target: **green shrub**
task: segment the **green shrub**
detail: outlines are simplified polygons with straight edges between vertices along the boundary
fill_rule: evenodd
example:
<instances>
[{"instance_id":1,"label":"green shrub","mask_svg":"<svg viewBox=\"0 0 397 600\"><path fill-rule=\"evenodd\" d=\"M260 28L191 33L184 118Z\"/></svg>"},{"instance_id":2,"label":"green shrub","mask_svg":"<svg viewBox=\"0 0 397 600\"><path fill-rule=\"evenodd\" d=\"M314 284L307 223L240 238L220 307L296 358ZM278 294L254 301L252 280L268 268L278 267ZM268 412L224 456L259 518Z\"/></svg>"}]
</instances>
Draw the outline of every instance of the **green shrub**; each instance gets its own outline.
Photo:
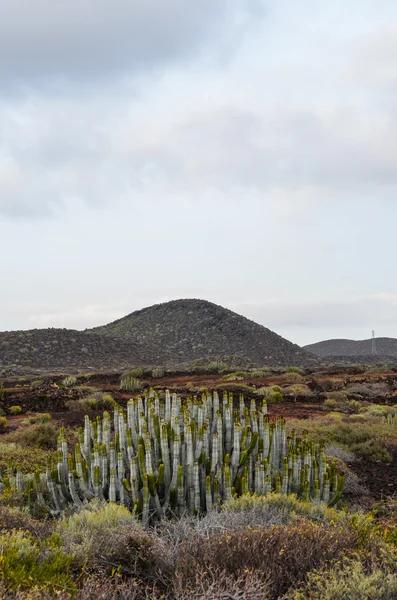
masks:
<instances>
[{"instance_id":1,"label":"green shrub","mask_svg":"<svg viewBox=\"0 0 397 600\"><path fill-rule=\"evenodd\" d=\"M38 448L48 450L57 448L57 443L59 432L57 427L51 422L33 424L25 428L21 428L13 434L9 436L10 441L30 448Z\"/></svg>"},{"instance_id":2,"label":"green shrub","mask_svg":"<svg viewBox=\"0 0 397 600\"><path fill-rule=\"evenodd\" d=\"M286 373L295 373L302 374L302 370L298 367L292 366L286 368Z\"/></svg>"},{"instance_id":3,"label":"green shrub","mask_svg":"<svg viewBox=\"0 0 397 600\"><path fill-rule=\"evenodd\" d=\"M61 383L64 387L71 387L75 385L78 381L76 377L71 375L69 375L62 380Z\"/></svg>"},{"instance_id":4,"label":"green shrub","mask_svg":"<svg viewBox=\"0 0 397 600\"><path fill-rule=\"evenodd\" d=\"M31 425L39 423L44 423L52 421L52 417L50 413L38 413L34 416L32 416L24 420L23 424L29 424Z\"/></svg>"},{"instance_id":5,"label":"green shrub","mask_svg":"<svg viewBox=\"0 0 397 600\"><path fill-rule=\"evenodd\" d=\"M63 551L72 557L74 566L91 571L98 569L106 569L109 573L120 567L130 576L144 575L148 579L153 568L158 564L163 564L167 553L166 545L157 540L157 544L161 546L156 549L156 540L144 531L135 516L124 506L111 503L91 502L88 507L81 510L70 517L59 522L57 528Z\"/></svg>"},{"instance_id":6,"label":"green shrub","mask_svg":"<svg viewBox=\"0 0 397 600\"><path fill-rule=\"evenodd\" d=\"M303 587L288 597L292 600L391 600L395 600L397 596L397 573L389 572L385 569L379 568L367 568L358 560L336 562L331 568L313 572L308 574L308 583Z\"/></svg>"},{"instance_id":7,"label":"green shrub","mask_svg":"<svg viewBox=\"0 0 397 600\"><path fill-rule=\"evenodd\" d=\"M0 416L0 433L2 433L7 430L8 426L8 422L5 416Z\"/></svg>"},{"instance_id":8,"label":"green shrub","mask_svg":"<svg viewBox=\"0 0 397 600\"><path fill-rule=\"evenodd\" d=\"M139 367L135 367L127 371L122 374L122 377L127 376L134 378L140 378L144 375L144 371L143 368Z\"/></svg>"},{"instance_id":9,"label":"green shrub","mask_svg":"<svg viewBox=\"0 0 397 600\"><path fill-rule=\"evenodd\" d=\"M22 407L18 405L14 405L16 406L11 406L9 409L9 413L12 415L17 415L22 413Z\"/></svg>"},{"instance_id":10,"label":"green shrub","mask_svg":"<svg viewBox=\"0 0 397 600\"><path fill-rule=\"evenodd\" d=\"M357 414L361 411L362 405L359 401L355 400L349 400L345 394L341 392L335 392L329 394L324 402L324 408L331 410L339 411L344 413Z\"/></svg>"},{"instance_id":11,"label":"green shrub","mask_svg":"<svg viewBox=\"0 0 397 600\"><path fill-rule=\"evenodd\" d=\"M31 472L37 470L41 470L45 469L47 462L48 452L40 448L29 447L29 451L19 442L8 441L8 437L13 437L17 434L8 434L5 439L7 439L7 442L0 443L0 471L7 469L9 459L11 459L14 468L18 468L23 472Z\"/></svg>"},{"instance_id":12,"label":"green shrub","mask_svg":"<svg viewBox=\"0 0 397 600\"><path fill-rule=\"evenodd\" d=\"M40 543L31 536L21 531L15 532L0 533L0 582L4 591L13 591L36 588L38 586L42 589L46 589L52 592L56 592L63 589L73 591L75 587L69 575L71 559L60 551L56 544L52 541Z\"/></svg>"},{"instance_id":13,"label":"green shrub","mask_svg":"<svg viewBox=\"0 0 397 600\"><path fill-rule=\"evenodd\" d=\"M4 384L1 380L0 383L0 400L1 402L4 398L5 390Z\"/></svg>"},{"instance_id":14,"label":"green shrub","mask_svg":"<svg viewBox=\"0 0 397 600\"><path fill-rule=\"evenodd\" d=\"M269 369L264 367L261 369L253 370L250 374L252 378L262 378L267 376L268 374Z\"/></svg>"},{"instance_id":15,"label":"green shrub","mask_svg":"<svg viewBox=\"0 0 397 600\"><path fill-rule=\"evenodd\" d=\"M110 394L106 393L98 393L92 396L78 400L70 400L65 402L65 406L68 410L76 412L85 412L99 410L111 410L115 408L116 402Z\"/></svg>"},{"instance_id":16,"label":"green shrub","mask_svg":"<svg viewBox=\"0 0 397 600\"><path fill-rule=\"evenodd\" d=\"M345 449L353 452L356 456L368 459L372 462L379 460L390 462L391 456L397 449L397 429L394 425L385 423L385 418L379 419L368 417L364 414L345 416L336 414L334 419L330 413L327 417L308 419L303 422L297 419L292 419L287 422L288 429L295 429L298 435L302 435L303 431L307 430L311 439L316 440L322 439L330 444L340 446Z\"/></svg>"},{"instance_id":17,"label":"green shrub","mask_svg":"<svg viewBox=\"0 0 397 600\"><path fill-rule=\"evenodd\" d=\"M224 371L224 370L228 368L228 366L225 362L217 360L214 360L209 362L206 366L206 370L208 371L220 373Z\"/></svg>"},{"instance_id":18,"label":"green shrub","mask_svg":"<svg viewBox=\"0 0 397 600\"><path fill-rule=\"evenodd\" d=\"M154 368L151 373L153 379L154 378L160 378L164 377L165 373L165 370L166 369L158 367L160 368Z\"/></svg>"}]
</instances>

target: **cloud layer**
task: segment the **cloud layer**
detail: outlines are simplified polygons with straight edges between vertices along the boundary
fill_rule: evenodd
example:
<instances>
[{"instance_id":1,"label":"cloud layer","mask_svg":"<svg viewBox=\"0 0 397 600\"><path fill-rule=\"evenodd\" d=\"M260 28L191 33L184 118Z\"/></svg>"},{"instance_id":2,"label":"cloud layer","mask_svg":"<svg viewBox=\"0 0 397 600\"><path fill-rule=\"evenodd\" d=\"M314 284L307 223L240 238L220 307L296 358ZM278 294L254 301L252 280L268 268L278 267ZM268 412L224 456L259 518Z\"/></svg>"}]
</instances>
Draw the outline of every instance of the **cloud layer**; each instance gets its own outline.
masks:
<instances>
[{"instance_id":1,"label":"cloud layer","mask_svg":"<svg viewBox=\"0 0 397 600\"><path fill-rule=\"evenodd\" d=\"M0 219L3 226L1 280L7 293L0 298L0 329L55 323L85 328L163 298L199 296L231 306L258 305L257 319L297 342L308 343L333 330L365 337L377 321L394 336L392 316L397 287L391 274L395 269L394 224L396 216L397 166L397 9L394 2L369 0L326 4L311 0L202 1L188 6L179 0L54 2L19 0L0 7Z\"/></svg>"}]
</instances>

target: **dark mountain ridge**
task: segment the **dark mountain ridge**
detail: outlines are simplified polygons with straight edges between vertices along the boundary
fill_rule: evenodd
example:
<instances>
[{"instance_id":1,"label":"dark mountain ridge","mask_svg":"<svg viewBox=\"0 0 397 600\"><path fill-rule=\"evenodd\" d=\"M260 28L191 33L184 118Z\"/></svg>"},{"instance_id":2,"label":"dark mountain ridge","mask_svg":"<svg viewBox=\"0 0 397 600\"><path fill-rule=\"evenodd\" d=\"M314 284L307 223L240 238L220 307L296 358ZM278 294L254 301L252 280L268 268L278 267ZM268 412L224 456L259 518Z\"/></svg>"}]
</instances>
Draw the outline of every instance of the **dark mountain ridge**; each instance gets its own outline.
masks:
<instances>
[{"instance_id":1,"label":"dark mountain ridge","mask_svg":"<svg viewBox=\"0 0 397 600\"><path fill-rule=\"evenodd\" d=\"M337 339L331 339L304 346L304 349L320 357L341 356L355 356L359 357L378 356L378 360L382 360L382 357L397 357L397 339L386 337L375 338L375 344L376 354L372 353L372 338L363 340Z\"/></svg>"}]
</instances>

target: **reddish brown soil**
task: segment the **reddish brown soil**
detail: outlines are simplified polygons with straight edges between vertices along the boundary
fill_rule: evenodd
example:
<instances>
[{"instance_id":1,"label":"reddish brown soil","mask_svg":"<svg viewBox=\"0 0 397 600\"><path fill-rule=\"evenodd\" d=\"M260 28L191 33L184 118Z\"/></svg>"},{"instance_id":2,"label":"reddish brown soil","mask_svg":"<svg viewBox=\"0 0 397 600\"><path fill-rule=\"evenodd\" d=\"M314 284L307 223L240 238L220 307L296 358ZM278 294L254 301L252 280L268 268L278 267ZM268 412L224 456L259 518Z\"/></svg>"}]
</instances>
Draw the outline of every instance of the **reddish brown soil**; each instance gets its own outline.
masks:
<instances>
[{"instance_id":1,"label":"reddish brown soil","mask_svg":"<svg viewBox=\"0 0 397 600\"><path fill-rule=\"evenodd\" d=\"M372 463L368 461L361 460L348 464L349 468L358 476L360 482L368 489L371 496L376 499L384 499L388 497L397 495L397 453L391 463L384 463L380 462Z\"/></svg>"},{"instance_id":2,"label":"reddish brown soil","mask_svg":"<svg viewBox=\"0 0 397 600\"><path fill-rule=\"evenodd\" d=\"M298 381L292 377L271 374L262 378L229 382L222 379L220 374L180 374L144 382L160 389L169 389L184 396L191 394L193 389L219 389L221 394L223 389L233 390L237 401L240 387L248 400L252 397L258 397L246 391L247 386L259 388L265 386L303 384L308 385L312 391L311 395L299 397L297 403L289 402L268 405L268 413L270 418L278 417L306 419L324 415L322 402L327 395L322 383L329 380L339 383L373 383L385 380L390 388L384 401L397 403L397 373L356 373L346 370L336 374L324 371L308 375ZM82 397L88 393L74 388L63 388L58 385L60 377L55 377L45 381L39 388L17 387L9 381L4 398L0 405L7 413L10 406L19 404L25 412L49 412L54 420L67 427L75 428L83 425L85 415L80 412L68 412L65 408L65 401ZM397 454L391 464L356 461L348 466L358 475L360 482L369 489L371 497L376 499L397 494ZM136 394L119 392L119 375L115 374L106 375L100 374L85 379L80 383L92 386L101 391L109 391L120 404L125 406L129 398ZM28 415L22 414L17 416L7 416L11 430L16 430ZM93 412L90 416L95 416L101 412Z\"/></svg>"}]
</instances>

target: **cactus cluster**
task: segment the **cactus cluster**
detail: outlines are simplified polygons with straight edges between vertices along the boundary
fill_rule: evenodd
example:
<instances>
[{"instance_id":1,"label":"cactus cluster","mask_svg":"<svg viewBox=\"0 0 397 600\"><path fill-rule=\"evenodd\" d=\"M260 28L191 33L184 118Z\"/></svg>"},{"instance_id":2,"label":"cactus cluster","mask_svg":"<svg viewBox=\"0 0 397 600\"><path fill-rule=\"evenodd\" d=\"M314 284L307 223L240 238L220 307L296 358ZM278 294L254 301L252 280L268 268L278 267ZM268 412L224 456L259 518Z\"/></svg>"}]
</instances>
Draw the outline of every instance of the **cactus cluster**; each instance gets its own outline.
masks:
<instances>
[{"instance_id":1,"label":"cactus cluster","mask_svg":"<svg viewBox=\"0 0 397 600\"><path fill-rule=\"evenodd\" d=\"M23 475L18 471L14 474L11 464L0 482L0 487L14 487L21 493L27 493L39 503L57 513L70 503L80 506L92 498L105 499L123 504L142 516L144 524L170 514L180 515L187 511L194 514L200 514L211 510L236 495L252 492L262 496L272 491L287 494L293 492L303 499L333 505L339 500L343 487L343 476L338 475L335 465L327 463L323 445L310 442L305 434L301 439L293 431L287 436L284 418L268 421L266 400L258 404L253 400L248 408L241 394L238 408L233 408L233 394L225 392L221 401L216 391L184 400L166 391L162 400L151 390L141 397L129 401L126 411L116 405L112 420L108 412L92 421L86 415L84 427L79 429L79 440L71 455L62 431L59 439L57 457L49 462L46 473Z\"/></svg>"}]
</instances>

